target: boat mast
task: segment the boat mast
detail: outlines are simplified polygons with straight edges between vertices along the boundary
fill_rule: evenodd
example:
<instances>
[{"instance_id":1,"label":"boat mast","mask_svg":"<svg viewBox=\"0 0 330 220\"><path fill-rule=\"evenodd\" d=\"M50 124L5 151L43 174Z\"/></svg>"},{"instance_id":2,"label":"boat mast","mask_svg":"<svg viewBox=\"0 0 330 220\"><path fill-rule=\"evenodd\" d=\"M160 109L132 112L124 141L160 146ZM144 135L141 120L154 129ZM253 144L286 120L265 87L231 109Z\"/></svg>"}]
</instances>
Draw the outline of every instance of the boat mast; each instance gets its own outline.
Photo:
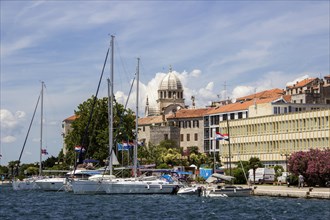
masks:
<instances>
[{"instance_id":1,"label":"boat mast","mask_svg":"<svg viewBox=\"0 0 330 220\"><path fill-rule=\"evenodd\" d=\"M110 79L108 79L108 112L109 132L109 170L110 175L112 175L113 163L112 157L113 149L113 109L114 93L113 94L114 77L114 35L111 35L111 68Z\"/></svg>"},{"instance_id":2,"label":"boat mast","mask_svg":"<svg viewBox=\"0 0 330 220\"><path fill-rule=\"evenodd\" d=\"M41 120L40 124L41 122L40 133L40 154L39 171L39 176L42 175L42 153L43 137L43 93L44 83L42 80L41 84L42 82L41 97Z\"/></svg>"},{"instance_id":3,"label":"boat mast","mask_svg":"<svg viewBox=\"0 0 330 220\"><path fill-rule=\"evenodd\" d=\"M134 153L134 176L136 179L137 175L137 161L138 139L138 123L139 101L138 103L139 99L139 66L140 58L137 58L137 69L136 76L137 74L136 87L137 91L136 92L136 112L135 131L135 136Z\"/></svg>"}]
</instances>

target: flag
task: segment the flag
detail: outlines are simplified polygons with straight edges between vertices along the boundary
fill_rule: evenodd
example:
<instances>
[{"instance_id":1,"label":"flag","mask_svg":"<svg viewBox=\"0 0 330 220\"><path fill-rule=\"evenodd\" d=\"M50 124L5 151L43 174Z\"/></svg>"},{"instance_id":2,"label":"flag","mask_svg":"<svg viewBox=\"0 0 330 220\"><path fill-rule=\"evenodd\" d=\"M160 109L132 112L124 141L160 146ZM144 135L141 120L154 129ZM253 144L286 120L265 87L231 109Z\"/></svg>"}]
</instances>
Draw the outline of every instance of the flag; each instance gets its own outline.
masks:
<instances>
[{"instance_id":1,"label":"flag","mask_svg":"<svg viewBox=\"0 0 330 220\"><path fill-rule=\"evenodd\" d=\"M41 154L44 155L48 155L47 149L41 149Z\"/></svg>"},{"instance_id":2,"label":"flag","mask_svg":"<svg viewBox=\"0 0 330 220\"><path fill-rule=\"evenodd\" d=\"M221 134L220 132L216 132L216 136L215 139L218 140L224 140L229 141L229 135L227 134Z\"/></svg>"},{"instance_id":3,"label":"flag","mask_svg":"<svg viewBox=\"0 0 330 220\"><path fill-rule=\"evenodd\" d=\"M84 152L85 152L85 148L84 148L80 146L75 146L75 151L77 152L81 152L79 151Z\"/></svg>"}]
</instances>

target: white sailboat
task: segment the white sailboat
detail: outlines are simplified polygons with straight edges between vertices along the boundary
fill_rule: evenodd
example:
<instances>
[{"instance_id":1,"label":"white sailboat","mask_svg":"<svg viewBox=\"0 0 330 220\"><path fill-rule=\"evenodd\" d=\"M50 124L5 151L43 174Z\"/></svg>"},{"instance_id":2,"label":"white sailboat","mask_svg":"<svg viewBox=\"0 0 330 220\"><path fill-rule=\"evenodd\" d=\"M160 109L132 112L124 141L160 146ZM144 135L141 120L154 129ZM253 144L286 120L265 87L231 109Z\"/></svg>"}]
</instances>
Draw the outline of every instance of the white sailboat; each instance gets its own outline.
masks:
<instances>
[{"instance_id":1,"label":"white sailboat","mask_svg":"<svg viewBox=\"0 0 330 220\"><path fill-rule=\"evenodd\" d=\"M137 76L136 81L137 85L136 106L136 124L135 133L134 154L134 164L133 168L134 178L115 178L101 181L103 188L107 194L169 194L177 192L181 184L175 181L171 181L171 182L164 178L154 177L147 177L141 178L143 177L137 178L137 157L138 135L138 110L139 88L139 63L140 59L138 58L137 70L136 74ZM113 98L113 84L112 84L111 89L112 87L111 96ZM112 70L112 79L113 79L113 68ZM111 146L113 142L110 142ZM111 84L113 81L111 79Z\"/></svg>"},{"instance_id":2,"label":"white sailboat","mask_svg":"<svg viewBox=\"0 0 330 220\"><path fill-rule=\"evenodd\" d=\"M116 178L112 173L112 164L119 164L117 158L112 150L113 136L113 100L113 74L111 74L111 84L108 78L108 100L109 100L108 104L109 136L109 166L110 174L106 174L104 173L91 176L87 179L74 179L70 180L71 188L74 194L106 194L101 183L104 180L111 180ZM112 65L112 73L113 71L113 52L114 36L111 36L111 43Z\"/></svg>"},{"instance_id":3,"label":"white sailboat","mask_svg":"<svg viewBox=\"0 0 330 220\"><path fill-rule=\"evenodd\" d=\"M34 112L25 140L20 156L18 161L20 162L21 157L27 140L32 123L40 100L41 98L41 108L40 137L40 152L39 171L39 175L35 177L26 178L22 180L13 180L12 182L12 186L14 190L31 190L40 189L40 188L36 183L36 181L45 178L41 176L42 172L42 155L43 135L43 102L44 82L42 82L41 81L42 85L41 93L38 99Z\"/></svg>"}]
</instances>

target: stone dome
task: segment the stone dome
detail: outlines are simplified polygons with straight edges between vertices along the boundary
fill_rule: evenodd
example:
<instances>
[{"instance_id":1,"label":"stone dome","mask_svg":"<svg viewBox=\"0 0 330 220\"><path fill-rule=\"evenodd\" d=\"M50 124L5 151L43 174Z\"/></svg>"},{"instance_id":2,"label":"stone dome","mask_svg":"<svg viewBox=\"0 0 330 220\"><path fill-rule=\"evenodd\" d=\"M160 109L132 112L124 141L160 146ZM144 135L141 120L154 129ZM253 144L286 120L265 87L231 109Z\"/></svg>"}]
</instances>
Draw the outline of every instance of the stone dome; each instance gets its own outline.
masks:
<instances>
[{"instance_id":1,"label":"stone dome","mask_svg":"<svg viewBox=\"0 0 330 220\"><path fill-rule=\"evenodd\" d=\"M181 82L177 76L172 72L170 72L164 77L159 86L159 90L182 90L182 86Z\"/></svg>"}]
</instances>

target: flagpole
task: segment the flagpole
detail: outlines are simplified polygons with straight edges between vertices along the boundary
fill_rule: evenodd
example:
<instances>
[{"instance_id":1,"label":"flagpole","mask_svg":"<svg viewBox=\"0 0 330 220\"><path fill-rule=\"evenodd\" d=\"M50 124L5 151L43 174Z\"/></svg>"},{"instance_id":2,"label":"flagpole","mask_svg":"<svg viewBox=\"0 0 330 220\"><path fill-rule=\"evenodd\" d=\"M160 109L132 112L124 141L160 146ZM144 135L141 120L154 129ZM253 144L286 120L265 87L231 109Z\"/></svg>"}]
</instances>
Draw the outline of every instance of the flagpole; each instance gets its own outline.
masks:
<instances>
[{"instance_id":1,"label":"flagpole","mask_svg":"<svg viewBox=\"0 0 330 220\"><path fill-rule=\"evenodd\" d=\"M227 127L228 139L229 153L229 162L230 176L232 176L231 163L231 150L230 141L231 137L230 139L231 135L230 137L229 126L229 121L227 117Z\"/></svg>"},{"instance_id":2,"label":"flagpole","mask_svg":"<svg viewBox=\"0 0 330 220\"><path fill-rule=\"evenodd\" d=\"M215 132L216 134L216 129L214 128L212 129L213 133L212 131L213 135L213 153L214 167L213 173L215 173L216 169L216 163L215 165L216 161L215 154L216 141L216 137Z\"/></svg>"}]
</instances>

